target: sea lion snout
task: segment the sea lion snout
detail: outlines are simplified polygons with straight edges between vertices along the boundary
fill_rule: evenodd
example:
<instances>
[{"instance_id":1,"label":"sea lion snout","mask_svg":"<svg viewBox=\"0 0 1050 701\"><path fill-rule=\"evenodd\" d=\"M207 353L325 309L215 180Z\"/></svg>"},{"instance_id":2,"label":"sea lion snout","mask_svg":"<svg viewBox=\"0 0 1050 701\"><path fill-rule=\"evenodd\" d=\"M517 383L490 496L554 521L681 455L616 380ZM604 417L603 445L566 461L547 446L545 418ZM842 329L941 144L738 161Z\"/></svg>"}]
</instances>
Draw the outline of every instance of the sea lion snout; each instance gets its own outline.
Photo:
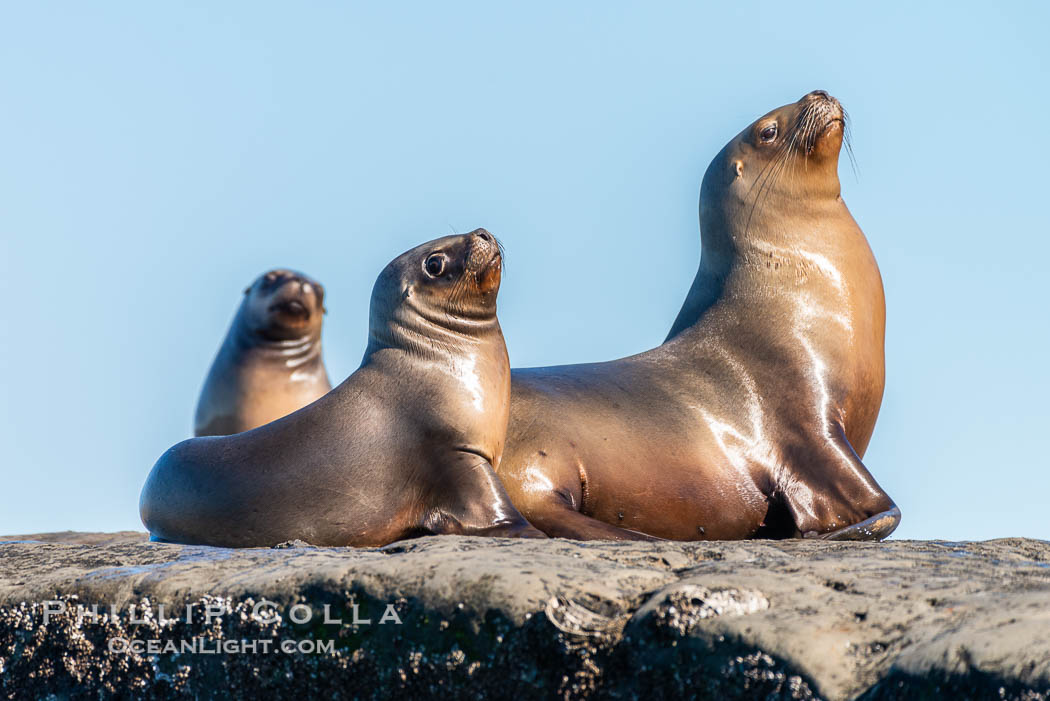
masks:
<instances>
[{"instance_id":1,"label":"sea lion snout","mask_svg":"<svg viewBox=\"0 0 1050 701\"><path fill-rule=\"evenodd\" d=\"M843 122L845 115L840 102L824 90L814 90L801 98L798 103L804 108L801 116L804 121L807 117L827 120L824 128L835 122Z\"/></svg>"},{"instance_id":2,"label":"sea lion snout","mask_svg":"<svg viewBox=\"0 0 1050 701\"><path fill-rule=\"evenodd\" d=\"M469 234L470 238L470 247L468 258L470 263L480 262L486 265L494 256L499 257L501 252L499 243L491 233L484 229L477 229Z\"/></svg>"},{"instance_id":3,"label":"sea lion snout","mask_svg":"<svg viewBox=\"0 0 1050 701\"><path fill-rule=\"evenodd\" d=\"M305 288L320 287L320 284L316 282L304 274L293 271L278 270L280 271L272 271L266 275L266 280L267 286L272 290L280 289L286 285L293 283Z\"/></svg>"},{"instance_id":4,"label":"sea lion snout","mask_svg":"<svg viewBox=\"0 0 1050 701\"><path fill-rule=\"evenodd\" d=\"M478 229L471 232L470 249L467 260L467 270L473 272L480 291L486 294L498 289L501 280L502 264L502 251L499 243L491 233L484 229Z\"/></svg>"},{"instance_id":5,"label":"sea lion snout","mask_svg":"<svg viewBox=\"0 0 1050 701\"><path fill-rule=\"evenodd\" d=\"M249 298L246 303L251 311L251 325L264 336L273 340L288 340L319 329L322 315L325 311L323 304L324 287L305 274L290 269L273 269L260 276L252 286L248 288Z\"/></svg>"},{"instance_id":6,"label":"sea lion snout","mask_svg":"<svg viewBox=\"0 0 1050 701\"><path fill-rule=\"evenodd\" d=\"M815 90L802 97L798 103L801 109L797 118L796 131L802 135L801 144L809 158L836 160L845 133L846 115L840 102L824 90Z\"/></svg>"},{"instance_id":7,"label":"sea lion snout","mask_svg":"<svg viewBox=\"0 0 1050 701\"><path fill-rule=\"evenodd\" d=\"M309 320L311 313L309 308L299 299L292 298L278 301L270 305L268 311L273 312L277 312L294 317L300 317L304 320Z\"/></svg>"},{"instance_id":8,"label":"sea lion snout","mask_svg":"<svg viewBox=\"0 0 1050 701\"><path fill-rule=\"evenodd\" d=\"M320 283L301 273L285 270L276 270L266 273L263 292L269 294L271 302L268 306L268 311L278 311L309 319L313 311L323 311L324 288Z\"/></svg>"},{"instance_id":9,"label":"sea lion snout","mask_svg":"<svg viewBox=\"0 0 1050 701\"><path fill-rule=\"evenodd\" d=\"M308 280L308 278L300 273L285 269L274 269L269 271L262 276L262 281L265 288L273 289L282 286L288 282L297 281Z\"/></svg>"},{"instance_id":10,"label":"sea lion snout","mask_svg":"<svg viewBox=\"0 0 1050 701\"><path fill-rule=\"evenodd\" d=\"M814 90L802 97L798 102L805 105L823 104L834 107L841 110L841 106L838 100L827 92L823 90Z\"/></svg>"}]
</instances>

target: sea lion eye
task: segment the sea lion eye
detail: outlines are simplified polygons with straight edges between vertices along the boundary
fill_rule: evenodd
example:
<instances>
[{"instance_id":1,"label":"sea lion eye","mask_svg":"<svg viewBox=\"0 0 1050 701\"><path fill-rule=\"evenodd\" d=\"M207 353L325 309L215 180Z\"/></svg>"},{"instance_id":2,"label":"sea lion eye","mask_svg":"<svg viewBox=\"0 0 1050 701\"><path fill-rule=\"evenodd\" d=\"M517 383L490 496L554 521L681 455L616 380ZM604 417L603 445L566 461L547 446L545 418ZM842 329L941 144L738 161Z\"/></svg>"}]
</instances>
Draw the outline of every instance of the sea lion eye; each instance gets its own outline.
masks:
<instances>
[{"instance_id":1,"label":"sea lion eye","mask_svg":"<svg viewBox=\"0 0 1050 701\"><path fill-rule=\"evenodd\" d=\"M776 138L777 134L777 126L775 123L769 126L768 126L760 132L760 137L763 142L771 142Z\"/></svg>"},{"instance_id":2,"label":"sea lion eye","mask_svg":"<svg viewBox=\"0 0 1050 701\"><path fill-rule=\"evenodd\" d=\"M435 253L426 258L424 262L424 271L431 277L436 278L441 276L445 269L446 263L446 255L439 253Z\"/></svg>"}]
</instances>

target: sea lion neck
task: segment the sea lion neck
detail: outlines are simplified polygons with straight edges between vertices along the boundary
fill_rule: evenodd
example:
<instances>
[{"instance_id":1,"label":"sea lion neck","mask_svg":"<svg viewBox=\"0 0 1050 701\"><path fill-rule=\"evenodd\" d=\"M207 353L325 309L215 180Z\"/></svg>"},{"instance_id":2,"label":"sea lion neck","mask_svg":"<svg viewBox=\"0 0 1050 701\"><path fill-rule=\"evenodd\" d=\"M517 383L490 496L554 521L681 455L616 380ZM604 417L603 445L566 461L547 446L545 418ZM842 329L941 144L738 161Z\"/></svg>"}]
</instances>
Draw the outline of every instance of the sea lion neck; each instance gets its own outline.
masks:
<instances>
[{"instance_id":1,"label":"sea lion neck","mask_svg":"<svg viewBox=\"0 0 1050 701\"><path fill-rule=\"evenodd\" d=\"M810 198L807 202L786 203L782 208L771 205L762 213L752 216L738 208L701 207L701 261L690 289L666 341L701 325L704 316L713 306L742 305L742 314L757 317L774 310L786 293L808 288L831 302L849 297L851 285L881 284L877 267L864 236L841 199L837 197Z\"/></svg>"},{"instance_id":2,"label":"sea lion neck","mask_svg":"<svg viewBox=\"0 0 1050 701\"><path fill-rule=\"evenodd\" d=\"M502 333L496 316L461 316L445 311L440 311L426 303L416 304L409 295L393 310L374 309L370 319L369 340L365 355L366 359L377 351L385 349L398 349L420 357L443 357L495 342L503 343Z\"/></svg>"},{"instance_id":3,"label":"sea lion neck","mask_svg":"<svg viewBox=\"0 0 1050 701\"><path fill-rule=\"evenodd\" d=\"M415 304L407 296L392 308L380 303L373 306L368 343L359 372L374 379L367 384L372 387L412 387L413 391L429 397L445 397L439 402L428 402L419 411L432 414L431 420L458 437L458 449L481 456L496 467L500 460L509 409L508 401L510 376L508 353L497 318L460 317L435 310L437 305Z\"/></svg>"}]
</instances>

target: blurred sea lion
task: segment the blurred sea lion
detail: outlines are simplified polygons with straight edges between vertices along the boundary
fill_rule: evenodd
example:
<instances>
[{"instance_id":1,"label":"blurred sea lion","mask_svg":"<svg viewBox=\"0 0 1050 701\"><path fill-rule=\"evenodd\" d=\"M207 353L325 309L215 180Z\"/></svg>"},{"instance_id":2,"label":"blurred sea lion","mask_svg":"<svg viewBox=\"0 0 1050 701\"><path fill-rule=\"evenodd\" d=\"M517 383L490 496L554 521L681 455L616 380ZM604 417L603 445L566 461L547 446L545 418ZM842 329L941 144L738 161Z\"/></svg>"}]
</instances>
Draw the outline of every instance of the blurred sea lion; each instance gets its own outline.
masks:
<instances>
[{"instance_id":1,"label":"blurred sea lion","mask_svg":"<svg viewBox=\"0 0 1050 701\"><path fill-rule=\"evenodd\" d=\"M425 533L543 538L514 507L493 470L501 460L507 424L510 374L507 352L495 311L503 261L496 240L482 228L469 234L441 238L408 251L389 264L378 278L371 297L369 341L361 367L335 389L303 409L253 430L228 436L194 438L173 446L156 462L141 493L140 517L155 540L234 547L269 546L292 540L327 546L377 546Z\"/></svg>"},{"instance_id":2,"label":"blurred sea lion","mask_svg":"<svg viewBox=\"0 0 1050 701\"><path fill-rule=\"evenodd\" d=\"M842 200L837 167L846 124L842 106L824 91L815 91L756 120L723 148L705 172L700 197L702 252L698 273L666 341L654 350L611 362L513 370L509 440L499 472L515 504L533 524L552 537L629 539L656 537L684 540L806 536L836 539L882 539L896 528L901 514L861 461L875 425L883 393L885 305L880 272L867 241Z\"/></svg>"},{"instance_id":3,"label":"blurred sea lion","mask_svg":"<svg viewBox=\"0 0 1050 701\"><path fill-rule=\"evenodd\" d=\"M331 387L322 357L321 333L324 313L324 287L302 273L276 268L260 276L244 292L244 297L208 374L197 405L194 432L196 436L227 435L244 431L263 425L305 406L327 393Z\"/></svg>"}]
</instances>

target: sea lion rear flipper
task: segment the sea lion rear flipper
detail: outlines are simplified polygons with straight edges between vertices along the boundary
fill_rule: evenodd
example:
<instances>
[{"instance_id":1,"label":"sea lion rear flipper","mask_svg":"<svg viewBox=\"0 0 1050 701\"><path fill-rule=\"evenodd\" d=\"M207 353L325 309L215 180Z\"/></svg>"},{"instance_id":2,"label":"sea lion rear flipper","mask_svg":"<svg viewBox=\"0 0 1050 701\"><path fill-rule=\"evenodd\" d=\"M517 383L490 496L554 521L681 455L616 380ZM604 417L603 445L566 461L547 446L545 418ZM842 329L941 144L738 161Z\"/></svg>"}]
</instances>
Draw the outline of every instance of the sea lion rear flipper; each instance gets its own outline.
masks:
<instances>
[{"instance_id":1,"label":"sea lion rear flipper","mask_svg":"<svg viewBox=\"0 0 1050 701\"><path fill-rule=\"evenodd\" d=\"M625 529L593 518L578 510L583 498L583 488L577 469L557 470L569 463L562 461L551 461L544 452L545 462L532 463L525 461L515 470L503 473L504 478L510 477L508 484L512 485L514 503L521 511L531 524L550 537L580 540L653 541L662 539L637 531ZM522 472L531 476L525 479L516 476Z\"/></svg>"},{"instance_id":2,"label":"sea lion rear flipper","mask_svg":"<svg viewBox=\"0 0 1050 701\"><path fill-rule=\"evenodd\" d=\"M793 518L799 533L805 538L818 538L832 540L881 540L889 536L900 522L901 513L892 500L874 479L848 441L841 426L836 423L829 439L803 458L796 460L786 473L778 490Z\"/></svg>"},{"instance_id":3,"label":"sea lion rear flipper","mask_svg":"<svg viewBox=\"0 0 1050 701\"><path fill-rule=\"evenodd\" d=\"M661 539L636 531L625 529L590 517L579 511L583 498L583 487L578 468L565 469L569 461L549 457L546 451L538 451L543 459L536 462L525 460L500 474L511 487L514 502L532 525L550 537L579 540L652 541ZM505 455L501 469L509 464Z\"/></svg>"},{"instance_id":4,"label":"sea lion rear flipper","mask_svg":"<svg viewBox=\"0 0 1050 701\"><path fill-rule=\"evenodd\" d=\"M612 540L657 541L662 539L636 531L621 528L590 517L576 510L568 503L556 503L558 499L552 498L538 508L529 511L529 519L532 524L551 537L565 538L579 540Z\"/></svg>"}]
</instances>

